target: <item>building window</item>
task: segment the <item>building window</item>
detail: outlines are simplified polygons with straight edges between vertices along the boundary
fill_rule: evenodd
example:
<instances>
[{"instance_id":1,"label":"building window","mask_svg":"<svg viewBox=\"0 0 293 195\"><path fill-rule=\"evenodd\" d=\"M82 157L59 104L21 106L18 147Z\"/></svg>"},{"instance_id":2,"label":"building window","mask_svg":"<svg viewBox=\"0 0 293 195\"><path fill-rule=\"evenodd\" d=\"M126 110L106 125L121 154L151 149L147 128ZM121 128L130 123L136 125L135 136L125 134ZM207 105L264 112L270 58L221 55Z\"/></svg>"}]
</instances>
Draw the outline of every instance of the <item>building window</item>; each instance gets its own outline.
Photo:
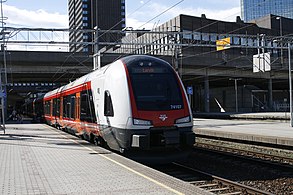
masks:
<instances>
[{"instance_id":1,"label":"building window","mask_svg":"<svg viewBox=\"0 0 293 195\"><path fill-rule=\"evenodd\" d=\"M83 17L83 21L87 21L88 19L88 17Z\"/></svg>"},{"instance_id":2,"label":"building window","mask_svg":"<svg viewBox=\"0 0 293 195\"><path fill-rule=\"evenodd\" d=\"M194 32L193 35L193 39L199 41L201 40L201 33L197 32Z\"/></svg>"},{"instance_id":3,"label":"building window","mask_svg":"<svg viewBox=\"0 0 293 195\"><path fill-rule=\"evenodd\" d=\"M88 5L87 4L83 4L82 7L83 8L88 8Z\"/></svg>"},{"instance_id":4,"label":"building window","mask_svg":"<svg viewBox=\"0 0 293 195\"><path fill-rule=\"evenodd\" d=\"M85 15L89 13L87 12L89 11L85 10L82 12L84 16Z\"/></svg>"},{"instance_id":5,"label":"building window","mask_svg":"<svg viewBox=\"0 0 293 195\"><path fill-rule=\"evenodd\" d=\"M240 45L240 38L238 37L233 37L233 44L236 45Z\"/></svg>"},{"instance_id":6,"label":"building window","mask_svg":"<svg viewBox=\"0 0 293 195\"><path fill-rule=\"evenodd\" d=\"M188 30L183 30L183 38L186 39L192 39L192 32Z\"/></svg>"}]
</instances>

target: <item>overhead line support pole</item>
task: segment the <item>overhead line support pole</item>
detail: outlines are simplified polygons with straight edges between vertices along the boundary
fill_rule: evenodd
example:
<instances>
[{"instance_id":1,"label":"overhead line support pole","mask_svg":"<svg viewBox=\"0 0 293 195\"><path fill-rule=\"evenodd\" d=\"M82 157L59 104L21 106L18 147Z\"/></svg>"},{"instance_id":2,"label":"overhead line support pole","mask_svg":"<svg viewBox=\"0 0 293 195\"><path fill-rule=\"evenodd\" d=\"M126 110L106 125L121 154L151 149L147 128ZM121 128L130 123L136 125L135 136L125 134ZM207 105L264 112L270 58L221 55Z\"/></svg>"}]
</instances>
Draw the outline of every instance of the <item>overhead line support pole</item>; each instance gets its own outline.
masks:
<instances>
[{"instance_id":1,"label":"overhead line support pole","mask_svg":"<svg viewBox=\"0 0 293 195\"><path fill-rule=\"evenodd\" d=\"M293 124L292 109L293 111L292 107L293 103L292 105L292 79L291 64L291 44L289 41L288 46L288 58L289 62L288 66L289 72L289 91L290 107L290 126L293 127Z\"/></svg>"}]
</instances>

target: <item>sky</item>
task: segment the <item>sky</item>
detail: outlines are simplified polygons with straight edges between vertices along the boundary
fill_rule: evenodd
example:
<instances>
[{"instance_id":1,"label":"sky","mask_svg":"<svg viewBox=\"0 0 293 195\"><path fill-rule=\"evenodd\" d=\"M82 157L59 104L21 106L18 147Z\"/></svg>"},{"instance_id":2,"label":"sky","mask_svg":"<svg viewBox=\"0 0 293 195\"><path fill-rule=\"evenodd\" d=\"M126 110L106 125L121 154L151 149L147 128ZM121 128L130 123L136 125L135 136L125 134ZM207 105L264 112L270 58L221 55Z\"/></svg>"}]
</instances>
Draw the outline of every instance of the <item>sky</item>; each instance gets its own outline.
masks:
<instances>
[{"instance_id":1,"label":"sky","mask_svg":"<svg viewBox=\"0 0 293 195\"><path fill-rule=\"evenodd\" d=\"M228 21L236 21L236 16L240 16L240 0L161 0L126 0L126 26L135 29L151 29L181 14L196 16L201 16L201 14L205 14L207 18ZM11 26L19 28L68 28L68 0L7 0L3 5L3 10L5 18L8 18L4 21L7 26Z\"/></svg>"}]
</instances>

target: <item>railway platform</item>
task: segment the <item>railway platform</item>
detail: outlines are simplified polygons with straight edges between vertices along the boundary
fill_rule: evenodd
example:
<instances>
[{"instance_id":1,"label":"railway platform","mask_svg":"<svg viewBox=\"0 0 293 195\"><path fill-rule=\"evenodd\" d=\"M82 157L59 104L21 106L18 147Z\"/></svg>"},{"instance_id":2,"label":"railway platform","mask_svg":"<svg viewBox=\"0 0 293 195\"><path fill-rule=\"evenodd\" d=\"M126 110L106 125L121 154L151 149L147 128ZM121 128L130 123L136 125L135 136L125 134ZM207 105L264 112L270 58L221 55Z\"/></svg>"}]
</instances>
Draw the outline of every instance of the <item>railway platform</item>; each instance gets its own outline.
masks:
<instances>
[{"instance_id":1,"label":"railway platform","mask_svg":"<svg viewBox=\"0 0 293 195\"><path fill-rule=\"evenodd\" d=\"M258 142L266 144L270 144L292 148L293 148L293 127L290 126L290 122L289 113L247 113L243 114L227 113L206 113L204 114L199 114L195 115L194 120L194 125L193 129L196 134L205 136L209 136L232 139L245 141Z\"/></svg>"},{"instance_id":2,"label":"railway platform","mask_svg":"<svg viewBox=\"0 0 293 195\"><path fill-rule=\"evenodd\" d=\"M179 194L210 194L198 188L193 185L177 179L162 173L129 159L100 147L95 146L85 141L64 132L43 124L24 124L6 124L6 133L0 130L0 194L93 194Z\"/></svg>"}]
</instances>

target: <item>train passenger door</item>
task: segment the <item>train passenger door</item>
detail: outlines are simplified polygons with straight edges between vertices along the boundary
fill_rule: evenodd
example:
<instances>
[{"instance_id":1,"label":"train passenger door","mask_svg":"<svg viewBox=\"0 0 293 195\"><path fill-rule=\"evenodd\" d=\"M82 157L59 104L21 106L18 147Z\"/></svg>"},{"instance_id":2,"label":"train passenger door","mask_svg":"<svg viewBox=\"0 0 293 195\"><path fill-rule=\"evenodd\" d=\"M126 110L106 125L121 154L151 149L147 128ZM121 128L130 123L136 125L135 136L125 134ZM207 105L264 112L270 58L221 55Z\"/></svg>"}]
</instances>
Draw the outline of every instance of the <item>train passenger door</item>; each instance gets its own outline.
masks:
<instances>
[{"instance_id":1,"label":"train passenger door","mask_svg":"<svg viewBox=\"0 0 293 195\"><path fill-rule=\"evenodd\" d=\"M104 112L103 114L104 96L104 78L102 77L98 77L100 78L95 79L93 83L92 81L93 96L94 100L94 105L97 123L98 125L102 123Z\"/></svg>"},{"instance_id":2,"label":"train passenger door","mask_svg":"<svg viewBox=\"0 0 293 195\"><path fill-rule=\"evenodd\" d=\"M80 122L80 92L76 93L76 102L75 111L76 115L75 116L75 120L78 122Z\"/></svg>"},{"instance_id":3,"label":"train passenger door","mask_svg":"<svg viewBox=\"0 0 293 195\"><path fill-rule=\"evenodd\" d=\"M75 111L76 115L75 116L76 124L76 128L78 132L81 132L82 128L81 126L80 115L80 92L78 92L77 94L76 92L76 97L75 101L76 101Z\"/></svg>"}]
</instances>

